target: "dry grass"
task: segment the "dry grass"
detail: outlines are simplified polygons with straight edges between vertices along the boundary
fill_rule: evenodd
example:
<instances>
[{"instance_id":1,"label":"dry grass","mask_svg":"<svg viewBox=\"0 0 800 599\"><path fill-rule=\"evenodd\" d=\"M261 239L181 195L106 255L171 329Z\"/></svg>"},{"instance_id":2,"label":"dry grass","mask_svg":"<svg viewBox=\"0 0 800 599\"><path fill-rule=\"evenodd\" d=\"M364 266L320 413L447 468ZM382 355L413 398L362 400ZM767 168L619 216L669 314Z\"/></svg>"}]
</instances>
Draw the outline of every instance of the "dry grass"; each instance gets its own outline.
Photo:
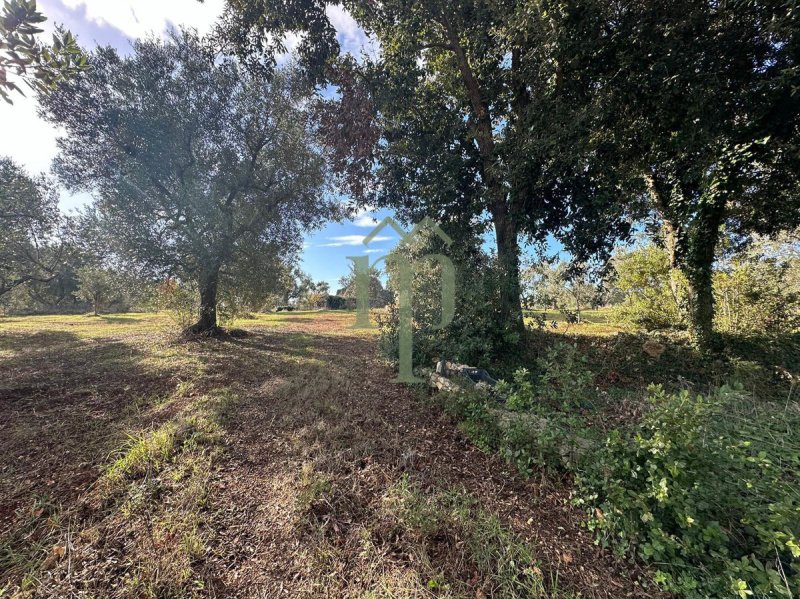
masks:
<instances>
[{"instance_id":1,"label":"dry grass","mask_svg":"<svg viewBox=\"0 0 800 599\"><path fill-rule=\"evenodd\" d=\"M603 308L595 310L585 310L581 312L581 322L572 324L568 323L564 315L556 310L545 311L540 309L531 312L537 316L545 319L547 330L557 334L565 334L595 336L612 336L626 330L613 319L612 308ZM529 326L537 326L536 319L529 316L524 319Z\"/></svg>"},{"instance_id":2,"label":"dry grass","mask_svg":"<svg viewBox=\"0 0 800 599\"><path fill-rule=\"evenodd\" d=\"M342 597L482 597L566 596L577 591L588 597L646 596L616 560L596 549L580 526L580 514L569 506L568 490L519 480L508 466L470 446L449 420L416 401L412 391L386 382L393 376L375 353L374 330L353 330L354 313L318 312L260 315L235 323L251 333L245 339L178 341L168 316L144 314L14 318L0 320L0 590L18 597Z\"/></svg>"}]
</instances>

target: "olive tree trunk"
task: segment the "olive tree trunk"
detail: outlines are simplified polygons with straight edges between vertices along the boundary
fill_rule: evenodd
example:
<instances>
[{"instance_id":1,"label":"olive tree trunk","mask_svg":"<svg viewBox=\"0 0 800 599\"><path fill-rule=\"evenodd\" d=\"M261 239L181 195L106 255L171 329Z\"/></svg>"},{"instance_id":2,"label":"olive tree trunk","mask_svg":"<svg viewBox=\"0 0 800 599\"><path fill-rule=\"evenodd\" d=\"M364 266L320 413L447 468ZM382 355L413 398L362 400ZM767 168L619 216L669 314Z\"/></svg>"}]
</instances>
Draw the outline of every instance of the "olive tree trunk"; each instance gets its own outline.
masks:
<instances>
[{"instance_id":1,"label":"olive tree trunk","mask_svg":"<svg viewBox=\"0 0 800 599\"><path fill-rule=\"evenodd\" d=\"M186 331L191 334L212 336L220 333L221 331L217 324L217 298L219 275L219 266L201 271L199 278L200 301L199 316L199 320Z\"/></svg>"}]
</instances>

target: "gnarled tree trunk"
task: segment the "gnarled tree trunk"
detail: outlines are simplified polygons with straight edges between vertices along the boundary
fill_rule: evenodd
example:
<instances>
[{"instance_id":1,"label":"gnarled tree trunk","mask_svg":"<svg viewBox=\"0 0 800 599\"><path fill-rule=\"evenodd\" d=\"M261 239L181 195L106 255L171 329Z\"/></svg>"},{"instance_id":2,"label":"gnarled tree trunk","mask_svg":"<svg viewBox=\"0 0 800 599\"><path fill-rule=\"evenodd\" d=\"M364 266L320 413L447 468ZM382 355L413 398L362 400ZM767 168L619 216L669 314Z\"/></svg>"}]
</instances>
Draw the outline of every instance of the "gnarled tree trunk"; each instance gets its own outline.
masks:
<instances>
[{"instance_id":1,"label":"gnarled tree trunk","mask_svg":"<svg viewBox=\"0 0 800 599\"><path fill-rule=\"evenodd\" d=\"M725 201L720 197L705 202L699 207L689 240L688 254L684 271L691 287L693 298L691 314L691 330L694 342L703 353L708 353L715 348L714 322L715 308L713 289L713 269L720 232L725 212Z\"/></svg>"},{"instance_id":2,"label":"gnarled tree trunk","mask_svg":"<svg viewBox=\"0 0 800 599\"><path fill-rule=\"evenodd\" d=\"M213 336L221 333L222 329L217 326L217 297L219 274L219 267L210 267L202 270L199 276L200 298L199 320L186 331L191 334Z\"/></svg>"},{"instance_id":3,"label":"gnarled tree trunk","mask_svg":"<svg viewBox=\"0 0 800 599\"><path fill-rule=\"evenodd\" d=\"M725 218L726 202L724 196L701 196L694 215L674 211L670 198L677 193L700 194L698 184L684 191L672 188L654 173L644 175L652 201L663 222L662 231L671 269L678 269L686 276L691 294L688 311L690 331L695 344L702 353L709 353L715 346L714 322L715 308L713 289L713 270L721 226ZM684 312L682 300L675 277L670 277L671 290L680 312ZM686 204L691 205L687 198Z\"/></svg>"}]
</instances>

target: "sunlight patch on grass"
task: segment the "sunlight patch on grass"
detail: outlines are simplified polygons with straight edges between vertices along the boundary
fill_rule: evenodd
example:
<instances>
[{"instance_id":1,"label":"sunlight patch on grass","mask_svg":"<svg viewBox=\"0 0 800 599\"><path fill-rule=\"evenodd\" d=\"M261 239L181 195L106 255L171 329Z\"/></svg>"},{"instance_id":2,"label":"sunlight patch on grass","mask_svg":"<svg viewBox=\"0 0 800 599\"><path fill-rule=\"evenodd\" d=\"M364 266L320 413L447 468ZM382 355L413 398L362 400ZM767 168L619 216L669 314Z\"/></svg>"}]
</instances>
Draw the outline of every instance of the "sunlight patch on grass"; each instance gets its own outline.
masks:
<instances>
[{"instance_id":1,"label":"sunlight patch on grass","mask_svg":"<svg viewBox=\"0 0 800 599\"><path fill-rule=\"evenodd\" d=\"M97 317L85 315L54 315L14 316L0 318L0 331L19 332L68 332L84 338L97 338L114 337L132 333L139 334L162 332L172 324L166 313L121 313L119 314L105 314Z\"/></svg>"},{"instance_id":2,"label":"sunlight patch on grass","mask_svg":"<svg viewBox=\"0 0 800 599\"><path fill-rule=\"evenodd\" d=\"M537 328L537 322L533 315L545 318L546 323L545 330L558 333L582 335L612 336L625 330L623 326L614 321L612 308L602 308L597 310L591 310L581 311L581 323L569 324L565 316L557 310L538 310L526 311L525 322L529 327ZM554 322L556 326L552 327Z\"/></svg>"}]
</instances>

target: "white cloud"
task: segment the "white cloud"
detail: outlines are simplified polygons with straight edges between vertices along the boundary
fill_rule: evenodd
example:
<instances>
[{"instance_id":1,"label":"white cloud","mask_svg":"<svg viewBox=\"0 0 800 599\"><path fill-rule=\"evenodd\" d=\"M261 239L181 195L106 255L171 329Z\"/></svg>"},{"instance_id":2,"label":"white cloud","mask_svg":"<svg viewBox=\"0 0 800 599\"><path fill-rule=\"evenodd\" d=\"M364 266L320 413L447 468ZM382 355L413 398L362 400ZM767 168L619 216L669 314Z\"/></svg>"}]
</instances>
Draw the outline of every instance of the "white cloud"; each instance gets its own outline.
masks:
<instances>
[{"instance_id":1,"label":"white cloud","mask_svg":"<svg viewBox=\"0 0 800 599\"><path fill-rule=\"evenodd\" d=\"M340 5L328 5L326 8L326 13L331 23L335 28L339 36L341 45L347 50L360 48L366 40L366 36L354 19L344 7Z\"/></svg>"},{"instance_id":2,"label":"white cloud","mask_svg":"<svg viewBox=\"0 0 800 599\"><path fill-rule=\"evenodd\" d=\"M326 13L331 23L337 31L340 44L342 48L345 52L350 52L357 56L363 51L369 56L376 57L379 50L379 43L374 39L366 35L349 12L341 5L330 5L326 7Z\"/></svg>"},{"instance_id":3,"label":"white cloud","mask_svg":"<svg viewBox=\"0 0 800 599\"><path fill-rule=\"evenodd\" d=\"M208 33L224 10L224 0L205 0L202 4L196 0L62 0L64 5L72 9L82 8L85 12L86 18L100 26L108 25L117 29L132 38L142 37L152 33L163 35L171 25L182 25L195 28L202 34Z\"/></svg>"},{"instance_id":4,"label":"white cloud","mask_svg":"<svg viewBox=\"0 0 800 599\"><path fill-rule=\"evenodd\" d=\"M379 253L386 251L387 250L375 248L377 249L368 249L364 250L365 255L366 254L370 254Z\"/></svg>"},{"instance_id":5,"label":"white cloud","mask_svg":"<svg viewBox=\"0 0 800 599\"><path fill-rule=\"evenodd\" d=\"M57 152L56 138L59 129L39 118L36 112L37 104L33 97L33 92L25 88L26 97L15 94L13 98L14 104L0 103L0 156L9 156L24 167L32 174L49 171L51 163Z\"/></svg>"},{"instance_id":6,"label":"white cloud","mask_svg":"<svg viewBox=\"0 0 800 599\"><path fill-rule=\"evenodd\" d=\"M357 227L369 228L373 228L377 226L378 222L375 217L368 213L359 216L353 221L353 225Z\"/></svg>"},{"instance_id":7,"label":"white cloud","mask_svg":"<svg viewBox=\"0 0 800 599\"><path fill-rule=\"evenodd\" d=\"M346 235L342 236L337 236L328 238L332 243L323 244L319 247L334 247L355 246L362 245L366 237L363 235ZM390 241L394 239L391 237L381 236L377 236L372 239L373 242Z\"/></svg>"}]
</instances>

